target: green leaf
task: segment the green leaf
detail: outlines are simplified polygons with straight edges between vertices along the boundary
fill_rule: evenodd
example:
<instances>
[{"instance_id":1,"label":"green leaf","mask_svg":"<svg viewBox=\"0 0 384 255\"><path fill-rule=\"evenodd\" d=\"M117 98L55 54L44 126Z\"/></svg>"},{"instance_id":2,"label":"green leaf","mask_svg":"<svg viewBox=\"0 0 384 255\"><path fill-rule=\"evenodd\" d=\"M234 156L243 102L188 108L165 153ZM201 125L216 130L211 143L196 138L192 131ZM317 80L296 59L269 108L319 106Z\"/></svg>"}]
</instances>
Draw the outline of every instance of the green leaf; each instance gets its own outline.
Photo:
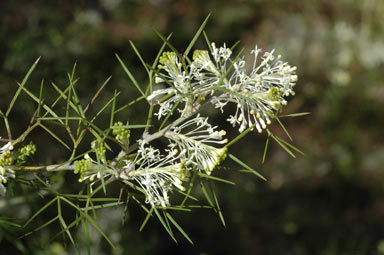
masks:
<instances>
[{"instance_id":1,"label":"green leaf","mask_svg":"<svg viewBox=\"0 0 384 255\"><path fill-rule=\"evenodd\" d=\"M134 44L130 39L129 41L131 46L140 60L146 70L147 74L151 73L150 72L146 65L146 64L141 55L137 49Z\"/></svg>"},{"instance_id":2,"label":"green leaf","mask_svg":"<svg viewBox=\"0 0 384 255\"><path fill-rule=\"evenodd\" d=\"M186 212L190 212L193 210L185 208L184 208L180 206L167 206L166 209L169 210L182 211Z\"/></svg>"},{"instance_id":3,"label":"green leaf","mask_svg":"<svg viewBox=\"0 0 384 255\"><path fill-rule=\"evenodd\" d=\"M74 103L70 100L70 96L68 97L65 93L71 94L71 89L70 85L63 91L53 82L51 82L51 84L55 90L59 93L59 96L51 106L52 109L61 99L63 99L69 101L69 103L72 109L80 116L80 113L79 113L77 108ZM76 83L77 81L77 80L73 82Z\"/></svg>"},{"instance_id":4,"label":"green leaf","mask_svg":"<svg viewBox=\"0 0 384 255\"><path fill-rule=\"evenodd\" d=\"M166 44L164 41L152 65L151 70L149 73L149 83L146 91L146 95L151 94L153 90L152 85L153 87L153 70L155 70L158 64L158 62L163 52L166 45ZM172 34L171 34L167 37L167 41L171 38Z\"/></svg>"},{"instance_id":5,"label":"green leaf","mask_svg":"<svg viewBox=\"0 0 384 255\"><path fill-rule=\"evenodd\" d=\"M111 198L105 197L102 197L98 198L91 198L93 202L109 202L113 201L118 202L119 200L119 198ZM91 194L87 195L79 195L77 194L72 196L78 198L79 201L87 201L90 197Z\"/></svg>"},{"instance_id":6,"label":"green leaf","mask_svg":"<svg viewBox=\"0 0 384 255\"><path fill-rule=\"evenodd\" d=\"M126 202L123 202L119 201L121 202L106 203L99 205L93 205L89 207L89 208L93 210L97 209L101 209L111 207L113 207L124 204ZM84 211L89 210L86 208L80 208ZM93 198L92 200L94 200Z\"/></svg>"},{"instance_id":7,"label":"green leaf","mask_svg":"<svg viewBox=\"0 0 384 255\"><path fill-rule=\"evenodd\" d=\"M92 119L91 122L95 121L106 108L112 103L112 108L114 108L115 101L116 101L116 97L119 96L120 93L115 91L115 93L113 97L114 98L112 98L98 111ZM111 120L113 121L112 114L111 116ZM114 109L113 110L113 116L114 114Z\"/></svg>"},{"instance_id":8,"label":"green leaf","mask_svg":"<svg viewBox=\"0 0 384 255\"><path fill-rule=\"evenodd\" d=\"M246 135L253 130L256 124L253 125L242 132L236 137L224 146L228 148L230 146L238 141Z\"/></svg>"},{"instance_id":9,"label":"green leaf","mask_svg":"<svg viewBox=\"0 0 384 255\"><path fill-rule=\"evenodd\" d=\"M80 252L68 228L66 223L65 222L64 218L62 217L61 208L60 197L58 197L57 201L58 211L59 221L63 229L67 235L73 245L77 251L78 254L80 254Z\"/></svg>"},{"instance_id":10,"label":"green leaf","mask_svg":"<svg viewBox=\"0 0 384 255\"><path fill-rule=\"evenodd\" d=\"M38 98L34 95L29 90L24 87L19 83L17 83L24 92L29 96L36 102L39 104L40 103L42 103L41 104L45 110L51 114L52 116L57 117L59 116L49 107L45 104L41 102L40 101L39 98ZM65 124L60 120L59 120L61 124Z\"/></svg>"},{"instance_id":11,"label":"green leaf","mask_svg":"<svg viewBox=\"0 0 384 255\"><path fill-rule=\"evenodd\" d=\"M88 255L91 255L91 244L89 230L88 221L86 220L84 220L82 225L83 225L84 230L86 237L87 249Z\"/></svg>"},{"instance_id":12,"label":"green leaf","mask_svg":"<svg viewBox=\"0 0 384 255\"><path fill-rule=\"evenodd\" d=\"M39 126L43 128L45 130L60 143L66 148L70 151L71 151L71 148L63 141L53 132L43 125L44 124L39 123Z\"/></svg>"},{"instance_id":13,"label":"green leaf","mask_svg":"<svg viewBox=\"0 0 384 255\"><path fill-rule=\"evenodd\" d=\"M58 198L59 197L56 197L50 201L41 208L30 218L29 219L23 226L23 228L24 228L32 222L33 220L34 219L39 215L46 209L55 202Z\"/></svg>"},{"instance_id":14,"label":"green leaf","mask_svg":"<svg viewBox=\"0 0 384 255\"><path fill-rule=\"evenodd\" d=\"M271 133L269 133L272 138L283 148L286 152L294 158L296 158L295 154L286 146L287 145L283 143L282 140L273 134Z\"/></svg>"},{"instance_id":15,"label":"green leaf","mask_svg":"<svg viewBox=\"0 0 384 255\"><path fill-rule=\"evenodd\" d=\"M139 231L141 232L147 223L149 219L152 215L154 208L152 207L148 213L147 214L147 215L142 224L140 227Z\"/></svg>"},{"instance_id":16,"label":"green leaf","mask_svg":"<svg viewBox=\"0 0 384 255\"><path fill-rule=\"evenodd\" d=\"M115 90L113 99L111 112L110 117L110 127L112 127L113 126L115 113L116 101L117 94L118 94L116 90Z\"/></svg>"},{"instance_id":17,"label":"green leaf","mask_svg":"<svg viewBox=\"0 0 384 255\"><path fill-rule=\"evenodd\" d=\"M169 37L167 38L164 37L164 35L162 35L154 26L153 29L157 36L159 36L163 41L172 51L176 53L177 57L180 59L182 59L182 55L180 53L169 41Z\"/></svg>"},{"instance_id":18,"label":"green leaf","mask_svg":"<svg viewBox=\"0 0 384 255\"><path fill-rule=\"evenodd\" d=\"M74 227L78 225L78 223L84 218L80 217L76 217L75 220L68 225L67 226L67 227L62 229L61 231L57 233L52 237L51 236L51 240L55 240L58 236L62 235L65 231L69 230Z\"/></svg>"},{"instance_id":19,"label":"green leaf","mask_svg":"<svg viewBox=\"0 0 384 255\"><path fill-rule=\"evenodd\" d=\"M181 206L184 206L188 198L190 198L196 201L198 201L198 199L193 197L190 195L194 186L195 180L196 182L197 175L195 171L194 170L191 181L189 182L189 186L187 192L185 193L183 192L182 194L185 196L181 204ZM179 191L178 189L175 190Z\"/></svg>"},{"instance_id":20,"label":"green leaf","mask_svg":"<svg viewBox=\"0 0 384 255\"><path fill-rule=\"evenodd\" d=\"M177 240L176 240L172 231L168 224L166 224L166 223L158 211L154 206L153 208L154 210L156 215L161 223L175 243L177 243Z\"/></svg>"},{"instance_id":21,"label":"green leaf","mask_svg":"<svg viewBox=\"0 0 384 255\"><path fill-rule=\"evenodd\" d=\"M151 125L153 114L153 109L154 107L151 103L149 109L147 116L147 120L146 125L148 126L144 128L146 129L144 129L142 137L144 137L144 135L148 132L149 128Z\"/></svg>"},{"instance_id":22,"label":"green leaf","mask_svg":"<svg viewBox=\"0 0 384 255\"><path fill-rule=\"evenodd\" d=\"M282 128L290 140L293 141L293 140L289 133L278 117L275 117L279 124Z\"/></svg>"},{"instance_id":23,"label":"green leaf","mask_svg":"<svg viewBox=\"0 0 384 255\"><path fill-rule=\"evenodd\" d=\"M204 178L210 179L221 182L233 185L235 185L235 183L228 180L227 180L217 177L209 175L199 172L198 171L198 175L201 177L205 177Z\"/></svg>"},{"instance_id":24,"label":"green leaf","mask_svg":"<svg viewBox=\"0 0 384 255\"><path fill-rule=\"evenodd\" d=\"M234 50L240 42L240 39L239 41L235 41L237 42L231 46L233 47L230 48L232 52L233 50L234 52Z\"/></svg>"},{"instance_id":25,"label":"green leaf","mask_svg":"<svg viewBox=\"0 0 384 255\"><path fill-rule=\"evenodd\" d=\"M0 218L0 225L8 225L19 228L23 227L21 225L10 221L10 219L6 218Z\"/></svg>"},{"instance_id":26,"label":"green leaf","mask_svg":"<svg viewBox=\"0 0 384 255\"><path fill-rule=\"evenodd\" d=\"M312 113L308 112L303 112L301 113L297 113L291 114L281 115L279 116L280 118L285 117L295 117L304 116Z\"/></svg>"},{"instance_id":27,"label":"green leaf","mask_svg":"<svg viewBox=\"0 0 384 255\"><path fill-rule=\"evenodd\" d=\"M165 212L165 213L167 217L172 223L179 231L191 244L193 244L192 240L190 238L180 226L173 218L168 212Z\"/></svg>"},{"instance_id":28,"label":"green leaf","mask_svg":"<svg viewBox=\"0 0 384 255\"><path fill-rule=\"evenodd\" d=\"M205 31L203 31L203 35L205 40L210 52L212 52L212 48L211 43Z\"/></svg>"},{"instance_id":29,"label":"green leaf","mask_svg":"<svg viewBox=\"0 0 384 255\"><path fill-rule=\"evenodd\" d=\"M184 53L184 56L187 56L191 50L195 43L197 39L200 35L207 23L211 15L211 13L209 13L207 17L205 19L191 41L188 46Z\"/></svg>"},{"instance_id":30,"label":"green leaf","mask_svg":"<svg viewBox=\"0 0 384 255\"><path fill-rule=\"evenodd\" d=\"M269 143L270 135L268 135L265 145L265 146L262 159L262 164L264 164L266 157L266 155Z\"/></svg>"},{"instance_id":31,"label":"green leaf","mask_svg":"<svg viewBox=\"0 0 384 255\"><path fill-rule=\"evenodd\" d=\"M127 104L121 107L115 111L115 114L117 114L117 113L126 109L132 105L144 99L146 99L146 96L140 96L140 97L133 100Z\"/></svg>"},{"instance_id":32,"label":"green leaf","mask_svg":"<svg viewBox=\"0 0 384 255\"><path fill-rule=\"evenodd\" d=\"M212 187L211 188L211 189L216 206L217 210L217 211L219 215L219 217L224 227L226 228L226 225L224 217L221 210L220 206L218 202L217 197Z\"/></svg>"},{"instance_id":33,"label":"green leaf","mask_svg":"<svg viewBox=\"0 0 384 255\"><path fill-rule=\"evenodd\" d=\"M255 170L250 167L234 156L235 155L229 154L229 156L233 161L237 163L241 166L243 167L250 172L262 179L262 180L267 181L267 179Z\"/></svg>"},{"instance_id":34,"label":"green leaf","mask_svg":"<svg viewBox=\"0 0 384 255\"><path fill-rule=\"evenodd\" d=\"M178 189L175 189L175 191L185 196L184 200L185 199L189 199L188 198L195 201L197 201L199 200L195 197L191 195L190 196L190 192L189 190L187 191L188 193L182 191ZM191 188L193 188L192 186ZM169 208L168 206L167 208Z\"/></svg>"},{"instance_id":35,"label":"green leaf","mask_svg":"<svg viewBox=\"0 0 384 255\"><path fill-rule=\"evenodd\" d=\"M147 212L148 213L151 211L147 209L136 197L137 196L132 195L131 196L135 202L139 204L143 210Z\"/></svg>"},{"instance_id":36,"label":"green leaf","mask_svg":"<svg viewBox=\"0 0 384 255\"><path fill-rule=\"evenodd\" d=\"M305 155L306 154L299 149L293 145L289 143L277 136L273 134L270 135L273 137L276 141L276 139L278 140L285 145L297 152L301 154L301 155Z\"/></svg>"},{"instance_id":37,"label":"green leaf","mask_svg":"<svg viewBox=\"0 0 384 255\"><path fill-rule=\"evenodd\" d=\"M19 86L19 87L11 101L7 110L5 116L8 117L14 105L14 104L18 97L21 91L24 87L30 76L33 71L38 63L41 57L39 57L34 63L28 71L23 80L21 84L17 83Z\"/></svg>"},{"instance_id":38,"label":"green leaf","mask_svg":"<svg viewBox=\"0 0 384 255\"><path fill-rule=\"evenodd\" d=\"M62 120L74 120L78 121L84 119L81 117L41 117L40 120L52 121L57 120L57 121ZM67 124L64 125L67 126Z\"/></svg>"},{"instance_id":39,"label":"green leaf","mask_svg":"<svg viewBox=\"0 0 384 255\"><path fill-rule=\"evenodd\" d=\"M43 224L38 227L32 231L29 232L20 237L21 238L25 237L45 227L57 220L59 217L58 215L56 216L50 220Z\"/></svg>"},{"instance_id":40,"label":"green leaf","mask_svg":"<svg viewBox=\"0 0 384 255\"><path fill-rule=\"evenodd\" d=\"M143 91L141 89L138 83L132 74L121 59L118 54L115 53L115 55L118 60L120 64L123 68L125 72L128 76L134 85L142 95L143 96L145 97L145 95Z\"/></svg>"},{"instance_id":41,"label":"green leaf","mask_svg":"<svg viewBox=\"0 0 384 255\"><path fill-rule=\"evenodd\" d=\"M37 117L40 117L41 109L41 104L43 100L42 98L44 83L44 79L43 79L40 86L39 100L37 113Z\"/></svg>"},{"instance_id":42,"label":"green leaf","mask_svg":"<svg viewBox=\"0 0 384 255\"><path fill-rule=\"evenodd\" d=\"M148 127L152 127L152 125L147 125L144 124L140 125L128 125L116 126L112 126L111 129L139 129Z\"/></svg>"},{"instance_id":43,"label":"green leaf","mask_svg":"<svg viewBox=\"0 0 384 255\"><path fill-rule=\"evenodd\" d=\"M73 96L70 98L72 98L77 109L78 114L83 118L85 119L85 113L83 107L81 105L80 100L78 96L74 86L76 83L76 81L70 80L70 85L69 85L72 91Z\"/></svg>"},{"instance_id":44,"label":"green leaf","mask_svg":"<svg viewBox=\"0 0 384 255\"><path fill-rule=\"evenodd\" d=\"M78 207L66 198L62 197L63 202L64 201L76 209L80 214L86 218L86 220L90 222L93 226L104 238L111 246L111 247L115 249L115 245L113 243L109 238L102 230L93 219L93 218L86 213L85 213Z\"/></svg>"},{"instance_id":45,"label":"green leaf","mask_svg":"<svg viewBox=\"0 0 384 255\"><path fill-rule=\"evenodd\" d=\"M207 202L210 204L211 208L215 208L214 203L213 205L212 199L211 199L207 190L202 181L200 181L200 185L204 195L205 195Z\"/></svg>"}]
</instances>

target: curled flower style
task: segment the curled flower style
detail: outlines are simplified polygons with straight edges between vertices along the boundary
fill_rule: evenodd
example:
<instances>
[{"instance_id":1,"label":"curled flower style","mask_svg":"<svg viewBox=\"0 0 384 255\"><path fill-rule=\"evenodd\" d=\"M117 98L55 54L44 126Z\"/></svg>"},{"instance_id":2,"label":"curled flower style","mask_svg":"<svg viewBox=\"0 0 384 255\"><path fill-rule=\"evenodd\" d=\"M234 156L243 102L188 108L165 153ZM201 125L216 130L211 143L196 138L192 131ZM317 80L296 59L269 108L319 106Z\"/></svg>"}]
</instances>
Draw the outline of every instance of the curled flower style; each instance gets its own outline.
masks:
<instances>
[{"instance_id":1,"label":"curled flower style","mask_svg":"<svg viewBox=\"0 0 384 255\"><path fill-rule=\"evenodd\" d=\"M126 166L120 171L120 178L130 180L135 180L143 190L146 196L146 203L149 203L153 206L160 206L165 207L169 205L169 194L175 187L180 190L184 191L186 189L182 186L183 180L187 179L189 175L185 167L185 163L179 160L181 156L176 149L168 150L166 156L162 155L159 150L149 146L145 146L145 143L141 140L139 149L134 161L125 160Z\"/></svg>"},{"instance_id":2,"label":"curled flower style","mask_svg":"<svg viewBox=\"0 0 384 255\"><path fill-rule=\"evenodd\" d=\"M223 139L223 137L226 133L224 130L218 131L208 123L208 118L204 118L197 115L196 117L178 126L172 128L164 135L171 140L171 147L178 146L186 158L186 162L196 166L198 170L203 171L210 175L214 168L225 159L227 151L227 147L217 148L208 144L222 144L227 143L227 139Z\"/></svg>"}]
</instances>

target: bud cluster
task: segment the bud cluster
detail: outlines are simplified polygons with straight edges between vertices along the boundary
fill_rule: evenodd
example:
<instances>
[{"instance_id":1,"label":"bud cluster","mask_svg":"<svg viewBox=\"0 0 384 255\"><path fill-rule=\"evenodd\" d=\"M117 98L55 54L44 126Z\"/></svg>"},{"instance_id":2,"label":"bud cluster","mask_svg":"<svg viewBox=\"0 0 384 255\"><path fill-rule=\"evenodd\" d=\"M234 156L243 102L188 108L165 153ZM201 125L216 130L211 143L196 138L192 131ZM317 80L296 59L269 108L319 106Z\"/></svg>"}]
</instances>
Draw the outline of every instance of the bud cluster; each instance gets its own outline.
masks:
<instances>
[{"instance_id":1,"label":"bud cluster","mask_svg":"<svg viewBox=\"0 0 384 255\"><path fill-rule=\"evenodd\" d=\"M0 148L0 183L6 183L8 179L13 178L15 178L15 174L14 170L12 170L13 165L19 165L25 162L27 158L28 157L33 156L36 151L36 146L31 142L27 145L20 148L15 151L12 151L14 148L11 142L9 142Z\"/></svg>"},{"instance_id":2,"label":"bud cluster","mask_svg":"<svg viewBox=\"0 0 384 255\"><path fill-rule=\"evenodd\" d=\"M114 123L114 127L117 127L113 129L112 134L115 135L116 140L117 140L123 143L123 144L126 143L128 144L130 136L130 130L126 128L121 128L119 127L123 127L123 123L121 121Z\"/></svg>"}]
</instances>

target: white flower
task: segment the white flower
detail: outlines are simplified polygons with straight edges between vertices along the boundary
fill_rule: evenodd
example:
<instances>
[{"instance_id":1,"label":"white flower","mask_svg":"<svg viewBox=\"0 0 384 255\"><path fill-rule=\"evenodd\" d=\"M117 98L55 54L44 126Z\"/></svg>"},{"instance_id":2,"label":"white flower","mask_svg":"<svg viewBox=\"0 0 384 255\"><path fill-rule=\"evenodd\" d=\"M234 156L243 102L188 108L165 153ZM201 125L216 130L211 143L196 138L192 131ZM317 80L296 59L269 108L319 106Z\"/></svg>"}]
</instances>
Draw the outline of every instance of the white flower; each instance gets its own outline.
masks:
<instances>
[{"instance_id":1,"label":"white flower","mask_svg":"<svg viewBox=\"0 0 384 255\"><path fill-rule=\"evenodd\" d=\"M206 90L209 88L213 88L217 86L227 72L227 68L229 67L231 62L230 59L232 52L229 48L226 48L225 44L219 48L216 47L215 43L211 43L212 50L211 54L214 61L212 61L207 51L195 50L193 57L194 62L192 64L191 72L198 82L200 86L199 85L199 90ZM222 84L237 84L237 76L233 74L229 75L223 79ZM234 69L240 68L239 63L234 63ZM212 90L208 92L212 95L216 91Z\"/></svg>"},{"instance_id":2,"label":"white flower","mask_svg":"<svg viewBox=\"0 0 384 255\"><path fill-rule=\"evenodd\" d=\"M159 150L149 146L145 146L145 142L140 141L140 146L137 155L133 161L125 160L126 165L122 170L120 174L120 178L130 180L135 180L143 190L146 196L146 203L149 203L153 206L160 206L165 207L169 205L169 194L173 189L175 187L180 190L184 191L185 189L182 185L183 181L188 176L183 162L179 163L180 155L177 150L167 150L167 155L161 155Z\"/></svg>"},{"instance_id":3,"label":"white flower","mask_svg":"<svg viewBox=\"0 0 384 255\"><path fill-rule=\"evenodd\" d=\"M8 143L4 145L4 146L0 148L0 155L1 155L5 152L13 150L13 146L11 142L8 142Z\"/></svg>"},{"instance_id":4,"label":"white flower","mask_svg":"<svg viewBox=\"0 0 384 255\"><path fill-rule=\"evenodd\" d=\"M196 117L178 126L174 127L164 135L172 141L171 146L173 147L178 146L179 148L186 157L187 163L195 165L199 171L204 171L208 174L211 174L212 170L226 158L227 147L217 148L208 144L222 144L227 143L227 139L222 139L226 132L224 130L216 131L216 127L212 127L208 122L208 118L204 118L197 115Z\"/></svg>"},{"instance_id":5,"label":"white flower","mask_svg":"<svg viewBox=\"0 0 384 255\"><path fill-rule=\"evenodd\" d=\"M1 166L0 167L0 183L7 183L7 180L11 178L15 178L15 172L11 169Z\"/></svg>"},{"instance_id":6,"label":"white flower","mask_svg":"<svg viewBox=\"0 0 384 255\"><path fill-rule=\"evenodd\" d=\"M155 77L155 83L159 83L167 81L167 83L170 87L162 89L155 90L149 97L148 95L148 100L152 101L160 105L160 110L154 115L157 115L159 120L163 116L167 115L171 110L174 104L179 101L184 102L188 101L185 95L190 93L190 82L191 78L187 74L185 70L183 70L182 65L178 58L174 52L164 52L159 61L160 65L158 66L160 70L166 71Z\"/></svg>"},{"instance_id":7,"label":"white flower","mask_svg":"<svg viewBox=\"0 0 384 255\"><path fill-rule=\"evenodd\" d=\"M159 61L160 62L159 69L165 71L155 75L155 83L166 83L168 87L155 90L152 94L148 96L148 99L161 107L155 115L157 115L159 120L163 116L167 115L172 109L174 105L178 102L186 104L190 101L200 97L203 97L209 94L213 95L214 91L209 89L217 85L220 79L221 75L226 69L226 65L215 65L210 59L208 51L196 50L193 55L193 62L189 65L187 65L185 70L182 64L174 52L164 52ZM229 58L230 51L225 53ZM181 112L183 115L185 110Z\"/></svg>"},{"instance_id":8,"label":"white flower","mask_svg":"<svg viewBox=\"0 0 384 255\"><path fill-rule=\"evenodd\" d=\"M291 67L285 62L281 61L281 56L274 57L274 49L270 52L265 52L260 61L258 61L261 50L257 46L251 52L254 56L254 60L251 72L247 75L244 59L239 59L234 65L234 70L228 81L221 85L228 91L215 99L215 106L221 109L229 102L236 103L237 107L236 113L227 120L233 125L240 124L239 132L241 132L246 128L255 125L260 133L270 122L270 118L274 117L274 115L282 106L286 104L285 96L294 95L293 87L295 86L297 80L296 67ZM220 52L220 50L215 51Z\"/></svg>"},{"instance_id":9,"label":"white flower","mask_svg":"<svg viewBox=\"0 0 384 255\"><path fill-rule=\"evenodd\" d=\"M6 191L6 189L3 184L7 183L8 179L13 178L15 178L15 172L8 166L7 165L7 161L11 156L11 151L13 148L12 142L8 142L8 143L1 147L0 150L0 195L4 195Z\"/></svg>"},{"instance_id":10,"label":"white flower","mask_svg":"<svg viewBox=\"0 0 384 255\"><path fill-rule=\"evenodd\" d=\"M82 167L86 168L84 169L79 169L80 175L79 182L82 182L89 179L92 183L91 184L91 188L99 179L103 178L101 177L106 178L112 175L117 175L117 171L114 169L105 164L100 160L100 162L96 161L89 156L89 154L84 154L84 160L80 163L86 165ZM77 173L76 170L75 168L75 173ZM76 166L76 161L75 164Z\"/></svg>"}]
</instances>

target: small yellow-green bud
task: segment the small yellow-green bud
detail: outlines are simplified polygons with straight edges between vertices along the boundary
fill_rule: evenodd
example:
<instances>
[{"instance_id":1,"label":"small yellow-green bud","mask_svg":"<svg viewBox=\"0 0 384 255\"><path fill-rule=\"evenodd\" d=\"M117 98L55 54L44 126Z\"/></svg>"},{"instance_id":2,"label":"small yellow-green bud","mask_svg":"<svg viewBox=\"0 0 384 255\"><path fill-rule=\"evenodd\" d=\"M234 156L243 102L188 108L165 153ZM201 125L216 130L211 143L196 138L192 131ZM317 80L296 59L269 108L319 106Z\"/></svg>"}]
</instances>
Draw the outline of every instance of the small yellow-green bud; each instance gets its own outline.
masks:
<instances>
[{"instance_id":1,"label":"small yellow-green bud","mask_svg":"<svg viewBox=\"0 0 384 255\"><path fill-rule=\"evenodd\" d=\"M0 158L0 166L3 166L12 165L14 160L12 156L12 153L9 151L7 151L3 153Z\"/></svg>"},{"instance_id":2,"label":"small yellow-green bud","mask_svg":"<svg viewBox=\"0 0 384 255\"><path fill-rule=\"evenodd\" d=\"M116 140L123 142L128 142L128 141L130 137L130 130L127 128L115 128L117 129L113 129L112 134L115 135ZM123 124L121 121L114 123L114 126L120 127L124 125Z\"/></svg>"}]
</instances>

